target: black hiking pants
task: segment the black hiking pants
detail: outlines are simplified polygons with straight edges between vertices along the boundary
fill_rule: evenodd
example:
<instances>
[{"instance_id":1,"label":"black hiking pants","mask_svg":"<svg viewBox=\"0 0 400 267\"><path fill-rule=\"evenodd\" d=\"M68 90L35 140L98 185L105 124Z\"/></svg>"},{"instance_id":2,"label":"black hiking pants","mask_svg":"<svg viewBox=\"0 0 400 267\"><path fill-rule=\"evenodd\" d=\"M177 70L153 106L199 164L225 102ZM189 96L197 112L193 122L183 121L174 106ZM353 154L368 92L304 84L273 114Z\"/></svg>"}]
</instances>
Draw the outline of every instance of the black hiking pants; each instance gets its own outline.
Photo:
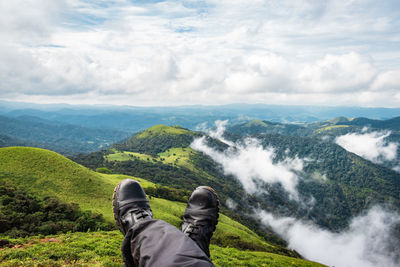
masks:
<instances>
[{"instance_id":1,"label":"black hiking pants","mask_svg":"<svg viewBox=\"0 0 400 267\"><path fill-rule=\"evenodd\" d=\"M185 235L175 227L161 220L150 219L136 224L126 234L121 248L125 266L129 267L133 266L148 267L183 267L187 266L206 267L214 266L211 261L207 256L193 240Z\"/></svg>"}]
</instances>

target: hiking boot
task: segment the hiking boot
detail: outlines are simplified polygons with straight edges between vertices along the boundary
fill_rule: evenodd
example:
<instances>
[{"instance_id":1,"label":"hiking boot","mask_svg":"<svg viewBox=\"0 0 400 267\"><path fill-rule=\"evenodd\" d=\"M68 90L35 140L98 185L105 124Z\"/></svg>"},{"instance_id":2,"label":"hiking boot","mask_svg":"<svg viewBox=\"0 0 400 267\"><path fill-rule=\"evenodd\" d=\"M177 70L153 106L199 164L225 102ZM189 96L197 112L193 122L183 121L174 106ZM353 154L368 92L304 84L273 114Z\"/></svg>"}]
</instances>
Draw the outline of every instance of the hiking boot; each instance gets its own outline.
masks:
<instances>
[{"instance_id":1,"label":"hiking boot","mask_svg":"<svg viewBox=\"0 0 400 267\"><path fill-rule=\"evenodd\" d=\"M199 247L205 252L208 257L210 257L209 246L211 238L218 222L219 212L219 201L218 196L213 188L206 186L200 186L195 189L189 199L184 215L183 214L182 232L196 242Z\"/></svg>"},{"instance_id":2,"label":"hiking boot","mask_svg":"<svg viewBox=\"0 0 400 267\"><path fill-rule=\"evenodd\" d=\"M125 236L129 229L133 227L136 223L147 220L152 219L152 212L148 200L144 191L139 182L130 179L126 179L122 181L115 187L113 197L113 209L114 217L119 228L123 235Z\"/></svg>"}]
</instances>

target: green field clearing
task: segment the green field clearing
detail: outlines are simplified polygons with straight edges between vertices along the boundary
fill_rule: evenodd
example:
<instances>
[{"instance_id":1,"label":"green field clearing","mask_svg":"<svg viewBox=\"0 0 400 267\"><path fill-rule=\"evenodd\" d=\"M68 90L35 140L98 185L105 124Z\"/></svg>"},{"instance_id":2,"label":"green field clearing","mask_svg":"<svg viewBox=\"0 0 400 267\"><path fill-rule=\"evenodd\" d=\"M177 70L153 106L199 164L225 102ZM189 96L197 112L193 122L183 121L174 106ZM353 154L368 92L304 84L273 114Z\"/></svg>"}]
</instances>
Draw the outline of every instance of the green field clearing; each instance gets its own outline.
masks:
<instances>
[{"instance_id":1,"label":"green field clearing","mask_svg":"<svg viewBox=\"0 0 400 267\"><path fill-rule=\"evenodd\" d=\"M331 129L346 128L350 126L348 125L331 125L333 126L328 126L321 128L317 129L316 132L316 133L320 133L326 131L333 130Z\"/></svg>"},{"instance_id":2,"label":"green field clearing","mask_svg":"<svg viewBox=\"0 0 400 267\"><path fill-rule=\"evenodd\" d=\"M166 164L168 164L186 168L190 170L196 170L193 164L190 160L190 155L197 153L199 153L190 148L185 148L179 147L181 148L171 148L162 153L158 153L156 158L150 155L135 152L123 151L118 151L113 149L114 154L109 154L105 156L105 159L109 161L125 161L137 159L148 162L154 162L152 163L160 162Z\"/></svg>"},{"instance_id":3,"label":"green field clearing","mask_svg":"<svg viewBox=\"0 0 400 267\"><path fill-rule=\"evenodd\" d=\"M147 154L143 154L135 152L123 151L118 151L112 148L113 154L109 154L103 157L108 161L125 161L138 159L146 162L168 164L180 168L185 168L209 180L213 180L215 178L208 173L200 169L196 168L192 161L190 157L200 152L198 152L189 147L180 147L178 148L171 148L163 152L157 154L157 158Z\"/></svg>"}]
</instances>

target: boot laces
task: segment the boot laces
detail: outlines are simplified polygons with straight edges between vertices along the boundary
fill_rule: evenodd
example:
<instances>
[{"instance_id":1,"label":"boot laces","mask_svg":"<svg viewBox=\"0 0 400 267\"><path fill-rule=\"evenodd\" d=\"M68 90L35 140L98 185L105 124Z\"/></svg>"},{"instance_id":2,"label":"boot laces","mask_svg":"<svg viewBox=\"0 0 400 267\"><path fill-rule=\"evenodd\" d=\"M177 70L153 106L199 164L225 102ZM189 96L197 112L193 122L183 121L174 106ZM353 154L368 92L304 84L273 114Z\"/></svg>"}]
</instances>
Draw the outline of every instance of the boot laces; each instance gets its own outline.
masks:
<instances>
[{"instance_id":1,"label":"boot laces","mask_svg":"<svg viewBox=\"0 0 400 267\"><path fill-rule=\"evenodd\" d=\"M136 208L132 210L131 209L131 213L132 213L136 214L133 216L137 219L141 219L149 216L149 213L144 210L145 209Z\"/></svg>"},{"instance_id":2,"label":"boot laces","mask_svg":"<svg viewBox=\"0 0 400 267\"><path fill-rule=\"evenodd\" d=\"M185 231L187 233L192 234L196 234L196 235L200 233L200 225L191 224L190 223Z\"/></svg>"}]
</instances>

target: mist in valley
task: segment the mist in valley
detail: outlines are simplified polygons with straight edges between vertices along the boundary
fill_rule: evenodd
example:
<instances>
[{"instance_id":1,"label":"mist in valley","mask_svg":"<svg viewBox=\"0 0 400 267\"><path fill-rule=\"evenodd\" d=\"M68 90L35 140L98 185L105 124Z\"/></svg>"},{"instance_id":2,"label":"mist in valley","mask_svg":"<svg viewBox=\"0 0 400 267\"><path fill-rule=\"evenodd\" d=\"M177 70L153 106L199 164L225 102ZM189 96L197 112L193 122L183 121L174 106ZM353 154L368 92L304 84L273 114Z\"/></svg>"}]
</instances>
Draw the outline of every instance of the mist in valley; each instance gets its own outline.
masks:
<instances>
[{"instance_id":1,"label":"mist in valley","mask_svg":"<svg viewBox=\"0 0 400 267\"><path fill-rule=\"evenodd\" d=\"M332 266L363 266L368 267L377 266L396 267L400 258L400 240L399 235L400 215L392 211L390 206L382 206L376 205L349 220L347 228L337 232L330 231L319 226L313 222L288 216L285 217L265 211L256 207L249 213L264 225L270 227L288 243L288 247L295 250L308 259L316 261ZM255 195L269 194L262 186L257 186L261 183L280 184L287 193L290 200L297 201L301 206L308 205L311 210L314 205L313 201L306 202L297 190L298 183L302 179L304 167L310 159L289 156L277 161L274 147L263 147L257 139L249 137L233 142L223 137L227 121L217 121L213 129L202 128L208 135L230 145L225 151L219 151L209 146L204 137L195 139L191 145L192 148L205 154L221 165L225 174L231 175L240 182L248 194ZM355 153L376 162L380 159L393 159L396 154L397 144L383 141L390 133L370 132L372 133L354 133L339 137L334 141L350 151L359 148ZM237 205L234 200L228 199L226 205L234 210ZM371 150L375 151L367 153Z\"/></svg>"}]
</instances>

